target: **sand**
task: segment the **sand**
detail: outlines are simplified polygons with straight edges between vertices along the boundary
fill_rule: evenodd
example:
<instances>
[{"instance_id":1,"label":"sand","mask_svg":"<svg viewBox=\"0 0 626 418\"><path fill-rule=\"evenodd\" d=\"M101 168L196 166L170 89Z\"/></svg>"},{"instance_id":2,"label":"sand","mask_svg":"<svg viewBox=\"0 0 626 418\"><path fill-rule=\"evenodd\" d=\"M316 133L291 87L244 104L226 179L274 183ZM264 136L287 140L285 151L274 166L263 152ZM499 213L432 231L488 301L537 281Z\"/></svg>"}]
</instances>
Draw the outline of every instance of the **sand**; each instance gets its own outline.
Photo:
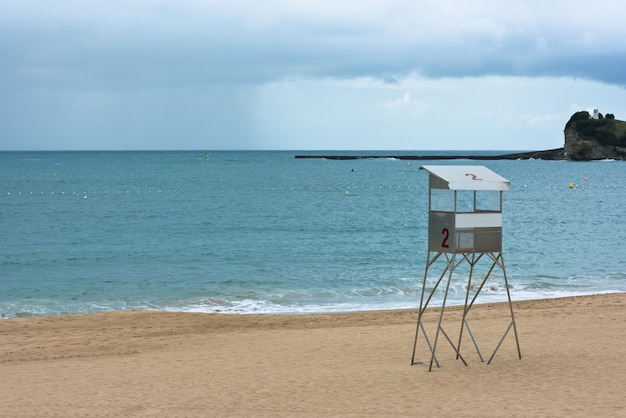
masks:
<instances>
[{"instance_id":1,"label":"sand","mask_svg":"<svg viewBox=\"0 0 626 418\"><path fill-rule=\"evenodd\" d=\"M516 302L514 306L522 358L518 358L513 333L509 333L490 365L480 361L470 339L464 339L461 351L469 366L457 359L451 346L440 341L436 354L441 366L428 373L428 366L411 364L417 310L321 315L231 315L135 311L56 317L0 320L0 417L142 416L471 416L626 416L626 293L570 298ZM482 352L489 354L509 323L507 304L475 305L470 322ZM453 334L459 323L459 309L446 310L445 330ZM418 345L416 357L430 359L426 344Z\"/></svg>"}]
</instances>

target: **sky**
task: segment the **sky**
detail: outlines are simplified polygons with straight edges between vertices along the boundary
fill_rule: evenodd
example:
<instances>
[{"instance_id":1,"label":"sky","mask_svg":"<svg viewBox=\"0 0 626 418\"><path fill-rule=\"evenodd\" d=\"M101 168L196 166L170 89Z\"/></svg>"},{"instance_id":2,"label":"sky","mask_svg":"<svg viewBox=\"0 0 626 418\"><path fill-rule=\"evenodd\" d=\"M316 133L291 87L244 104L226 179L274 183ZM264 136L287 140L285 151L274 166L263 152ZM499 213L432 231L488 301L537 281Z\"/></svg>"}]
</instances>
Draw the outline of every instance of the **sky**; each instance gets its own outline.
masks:
<instances>
[{"instance_id":1,"label":"sky","mask_svg":"<svg viewBox=\"0 0 626 418\"><path fill-rule=\"evenodd\" d=\"M539 150L563 147L563 128L573 112L596 109L626 121L626 2L619 0L588 1L570 0L436 0L221 0L0 0L0 150Z\"/></svg>"}]
</instances>

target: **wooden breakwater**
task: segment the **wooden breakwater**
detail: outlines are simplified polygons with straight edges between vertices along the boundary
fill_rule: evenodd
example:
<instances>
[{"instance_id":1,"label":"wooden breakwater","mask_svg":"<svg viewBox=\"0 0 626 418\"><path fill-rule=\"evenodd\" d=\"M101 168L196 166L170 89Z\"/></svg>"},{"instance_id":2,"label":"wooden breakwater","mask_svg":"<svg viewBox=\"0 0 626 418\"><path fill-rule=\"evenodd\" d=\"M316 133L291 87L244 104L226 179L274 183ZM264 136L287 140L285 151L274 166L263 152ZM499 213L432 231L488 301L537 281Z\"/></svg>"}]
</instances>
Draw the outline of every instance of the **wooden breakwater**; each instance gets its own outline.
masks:
<instances>
[{"instance_id":1,"label":"wooden breakwater","mask_svg":"<svg viewBox=\"0 0 626 418\"><path fill-rule=\"evenodd\" d=\"M453 155L449 154L437 155L347 155L325 155L319 154L299 155L295 155L295 159L318 159L341 160L349 160L381 158L405 160L455 160L459 159L480 160L519 160L532 159L555 160L565 159L563 156L563 148L540 151L534 151L515 153L496 155Z\"/></svg>"}]
</instances>

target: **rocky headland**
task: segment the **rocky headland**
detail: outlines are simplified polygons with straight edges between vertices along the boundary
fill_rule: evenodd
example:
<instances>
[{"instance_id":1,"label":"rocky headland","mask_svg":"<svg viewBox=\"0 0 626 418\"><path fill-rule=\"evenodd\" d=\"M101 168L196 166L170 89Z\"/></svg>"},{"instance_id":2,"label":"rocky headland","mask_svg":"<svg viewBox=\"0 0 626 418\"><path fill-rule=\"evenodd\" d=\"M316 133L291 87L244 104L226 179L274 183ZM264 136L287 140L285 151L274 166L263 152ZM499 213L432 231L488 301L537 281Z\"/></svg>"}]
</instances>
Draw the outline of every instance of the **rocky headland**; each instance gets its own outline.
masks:
<instances>
[{"instance_id":1,"label":"rocky headland","mask_svg":"<svg viewBox=\"0 0 626 418\"><path fill-rule=\"evenodd\" d=\"M347 160L377 158L392 158L404 160L447 160L458 159L481 160L503 160L532 159L555 160L586 161L610 159L617 160L626 160L626 121L617 120L612 114L603 115L595 109L593 115L586 111L575 112L565 126L564 131L564 147L546 150L512 153L497 155L461 155L457 154L431 155L347 155L343 154L335 155L322 155L318 154L302 155L296 155L295 158L319 158L337 160Z\"/></svg>"},{"instance_id":2,"label":"rocky headland","mask_svg":"<svg viewBox=\"0 0 626 418\"><path fill-rule=\"evenodd\" d=\"M615 119L612 114L603 115L596 110L592 116L586 111L576 112L565 125L564 134L565 139L562 159L577 161L584 161L610 159L621 160L626 159L626 122Z\"/></svg>"}]
</instances>

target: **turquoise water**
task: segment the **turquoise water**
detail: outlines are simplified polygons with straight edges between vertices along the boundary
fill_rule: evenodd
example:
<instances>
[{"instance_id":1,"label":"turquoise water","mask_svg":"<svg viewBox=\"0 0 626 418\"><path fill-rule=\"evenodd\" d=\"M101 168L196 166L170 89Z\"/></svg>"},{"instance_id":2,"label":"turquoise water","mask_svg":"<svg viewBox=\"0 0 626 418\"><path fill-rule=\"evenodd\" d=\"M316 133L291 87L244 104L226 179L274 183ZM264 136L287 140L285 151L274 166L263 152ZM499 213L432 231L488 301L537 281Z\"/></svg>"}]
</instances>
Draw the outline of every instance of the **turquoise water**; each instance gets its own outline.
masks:
<instances>
[{"instance_id":1,"label":"turquoise water","mask_svg":"<svg viewBox=\"0 0 626 418\"><path fill-rule=\"evenodd\" d=\"M294 313L406 308L418 307L426 259L428 175L417 168L422 164L484 165L511 181L511 191L504 194L504 257L513 300L626 291L626 221L626 162L488 161L408 161L392 159L336 161L294 158L295 152L208 152L193 152L0 152L0 314L2 318L138 309L241 313ZM504 300L504 289L496 285L486 290L484 300ZM453 284L452 304L464 298L463 283Z\"/></svg>"}]
</instances>

